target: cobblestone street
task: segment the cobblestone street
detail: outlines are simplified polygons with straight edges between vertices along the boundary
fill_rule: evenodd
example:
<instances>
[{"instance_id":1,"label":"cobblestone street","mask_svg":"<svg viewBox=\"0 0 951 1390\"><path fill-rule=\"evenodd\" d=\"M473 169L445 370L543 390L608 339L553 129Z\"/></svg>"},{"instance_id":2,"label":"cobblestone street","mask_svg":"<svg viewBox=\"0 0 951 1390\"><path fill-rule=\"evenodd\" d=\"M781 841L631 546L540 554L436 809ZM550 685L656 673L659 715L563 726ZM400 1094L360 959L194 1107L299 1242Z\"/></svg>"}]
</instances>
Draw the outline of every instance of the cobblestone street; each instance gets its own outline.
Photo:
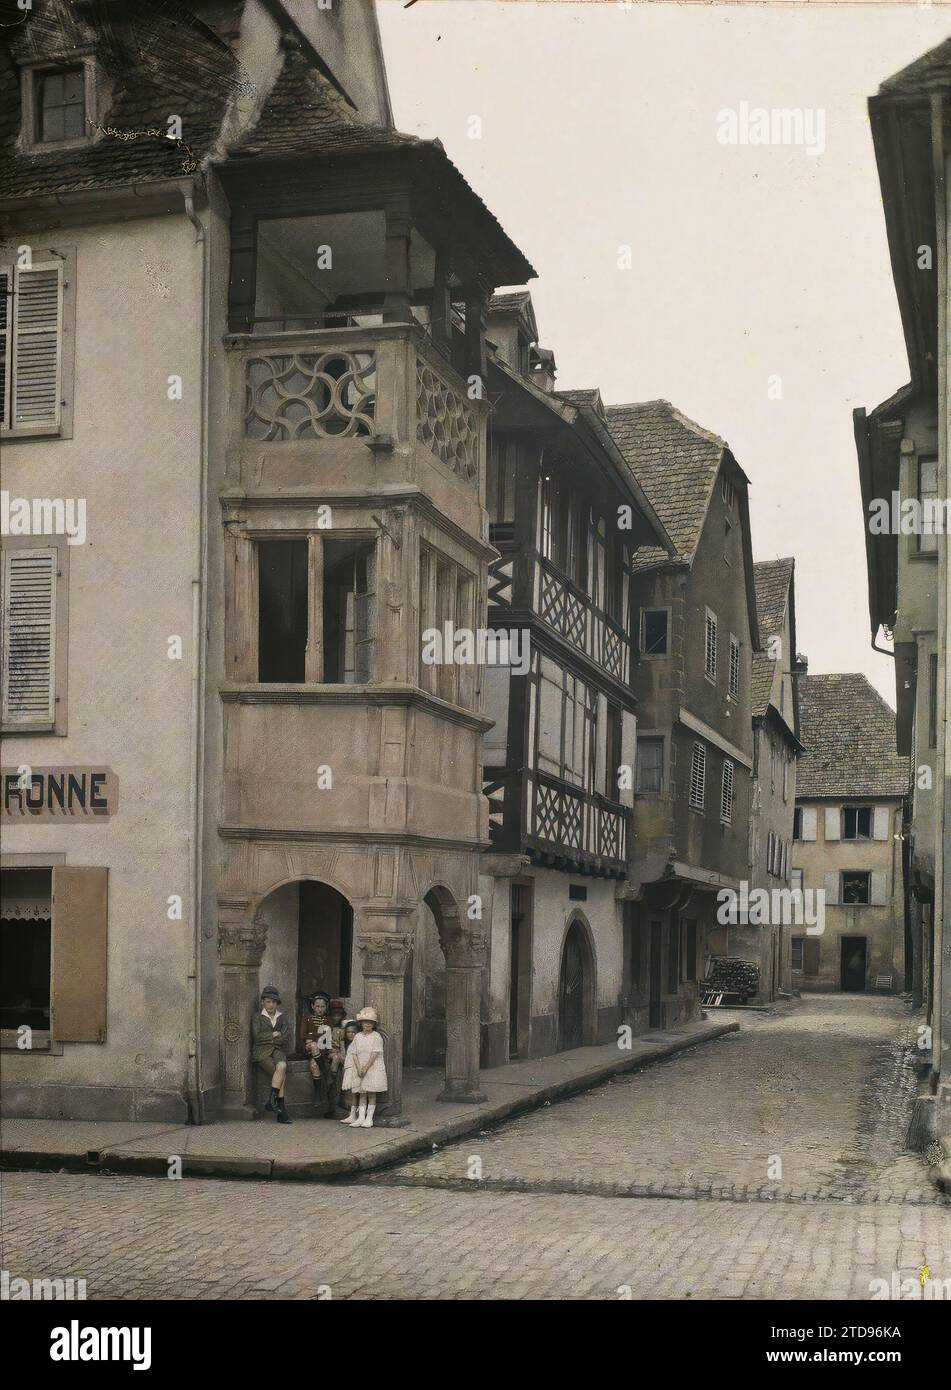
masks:
<instances>
[{"instance_id":1,"label":"cobblestone street","mask_svg":"<svg viewBox=\"0 0 951 1390\"><path fill-rule=\"evenodd\" d=\"M368 1180L341 1186L15 1173L3 1175L3 1268L20 1277L84 1277L89 1298L322 1298L558 1298L869 1298L872 1280L915 1277L926 1264L934 1281L951 1278L951 1211L928 1177L923 1159L901 1152L911 1097L912 1014L900 1000L831 996L810 998L774 1015L743 1015L743 1032L468 1140ZM768 1163L782 1161L782 1180L770 1180ZM639 1189L645 1197L608 1195Z\"/></svg>"}]
</instances>

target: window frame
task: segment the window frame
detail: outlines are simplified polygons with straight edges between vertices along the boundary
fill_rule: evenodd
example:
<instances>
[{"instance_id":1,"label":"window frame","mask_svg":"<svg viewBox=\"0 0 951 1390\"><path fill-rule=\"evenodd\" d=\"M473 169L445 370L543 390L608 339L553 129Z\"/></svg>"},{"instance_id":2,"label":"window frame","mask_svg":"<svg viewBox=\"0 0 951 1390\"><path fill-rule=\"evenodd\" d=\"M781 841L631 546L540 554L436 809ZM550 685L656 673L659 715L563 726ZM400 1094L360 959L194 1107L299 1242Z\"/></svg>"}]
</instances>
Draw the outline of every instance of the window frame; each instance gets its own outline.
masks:
<instances>
[{"instance_id":1,"label":"window frame","mask_svg":"<svg viewBox=\"0 0 951 1390\"><path fill-rule=\"evenodd\" d=\"M53 535L34 536L4 536L0 545L0 586L5 590L0 608L0 643L3 649L2 659L4 670L8 669L6 653L7 644L5 575L7 554L20 550L53 551L56 559L55 582L53 660L53 721L11 722L4 718L5 711L0 705L0 734L7 738L19 735L44 735L65 736L68 731L68 691L69 547L66 537Z\"/></svg>"},{"instance_id":2,"label":"window frame","mask_svg":"<svg viewBox=\"0 0 951 1390\"><path fill-rule=\"evenodd\" d=\"M857 906L872 906L872 872L868 870L850 869L848 870L840 870L839 887L839 905L848 907ZM857 878L862 876L865 880L866 894L865 899L846 901L845 896L845 882L847 878Z\"/></svg>"},{"instance_id":3,"label":"window frame","mask_svg":"<svg viewBox=\"0 0 951 1390\"><path fill-rule=\"evenodd\" d=\"M31 266L20 268L11 261L0 260L0 272L9 276L7 333L3 367L4 381L4 412L0 419L0 441L18 442L22 440L55 438L68 439L73 437L76 296L75 291L77 255L76 245L40 248L34 245ZM60 272L60 291L58 337L58 421L15 425L17 325L20 274L55 268Z\"/></svg>"},{"instance_id":4,"label":"window frame","mask_svg":"<svg viewBox=\"0 0 951 1390\"><path fill-rule=\"evenodd\" d=\"M24 64L21 70L21 119L19 148L22 153L35 154L85 148L97 142L102 136L97 127L100 119L99 98L100 81L94 52L88 51L65 55L57 59L49 57ZM39 78L78 69L83 70L84 100L84 120L87 134L56 141L44 141L39 138L38 115Z\"/></svg>"},{"instance_id":5,"label":"window frame","mask_svg":"<svg viewBox=\"0 0 951 1390\"><path fill-rule=\"evenodd\" d=\"M732 819L735 803L736 788L735 765L732 759L724 757L721 773L721 793L720 820L722 825L732 825Z\"/></svg>"},{"instance_id":6,"label":"window frame","mask_svg":"<svg viewBox=\"0 0 951 1390\"><path fill-rule=\"evenodd\" d=\"M917 459L914 473L916 498L919 504L922 521L922 527L915 538L915 553L920 556L935 557L939 554L939 535L934 532L926 534L924 530L924 509L926 500L940 501L939 481L940 477L939 459L937 455L926 454ZM934 492L923 492L922 471L924 465L933 465L935 472L935 485Z\"/></svg>"},{"instance_id":7,"label":"window frame","mask_svg":"<svg viewBox=\"0 0 951 1390\"><path fill-rule=\"evenodd\" d=\"M734 700L739 701L740 675L740 653L741 645L739 639L731 632L730 637L728 683L728 696Z\"/></svg>"},{"instance_id":8,"label":"window frame","mask_svg":"<svg viewBox=\"0 0 951 1390\"><path fill-rule=\"evenodd\" d=\"M712 685L717 686L718 662L718 621L716 613L707 606L705 612L704 641L704 676Z\"/></svg>"},{"instance_id":9,"label":"window frame","mask_svg":"<svg viewBox=\"0 0 951 1390\"><path fill-rule=\"evenodd\" d=\"M667 763L667 758L665 745L666 741L662 734L638 734L636 739L635 760L635 789L636 795L645 797L662 796L664 791L664 776ZM640 784L640 773L641 765L640 752L642 744L659 745L660 751L659 786L654 790L643 790Z\"/></svg>"},{"instance_id":10,"label":"window frame","mask_svg":"<svg viewBox=\"0 0 951 1390\"><path fill-rule=\"evenodd\" d=\"M843 806L840 840L844 841L859 842L871 841L874 837L874 808L870 805L863 805L859 806ZM868 834L853 833L848 835L847 830L850 816L854 817L854 825L858 827L858 816L864 812L868 817Z\"/></svg>"},{"instance_id":11,"label":"window frame","mask_svg":"<svg viewBox=\"0 0 951 1390\"><path fill-rule=\"evenodd\" d=\"M659 605L642 607L639 614L638 635L638 647L641 658L649 660L669 659L670 648L671 610L670 606ZM664 651L648 651L646 639L646 619L648 615L655 615L662 613L666 616Z\"/></svg>"},{"instance_id":12,"label":"window frame","mask_svg":"<svg viewBox=\"0 0 951 1390\"><path fill-rule=\"evenodd\" d=\"M692 746L689 775L688 796L688 808L703 814L705 806L706 758L706 746L702 741L694 740ZM699 785L699 797L695 796L695 788Z\"/></svg>"}]
</instances>

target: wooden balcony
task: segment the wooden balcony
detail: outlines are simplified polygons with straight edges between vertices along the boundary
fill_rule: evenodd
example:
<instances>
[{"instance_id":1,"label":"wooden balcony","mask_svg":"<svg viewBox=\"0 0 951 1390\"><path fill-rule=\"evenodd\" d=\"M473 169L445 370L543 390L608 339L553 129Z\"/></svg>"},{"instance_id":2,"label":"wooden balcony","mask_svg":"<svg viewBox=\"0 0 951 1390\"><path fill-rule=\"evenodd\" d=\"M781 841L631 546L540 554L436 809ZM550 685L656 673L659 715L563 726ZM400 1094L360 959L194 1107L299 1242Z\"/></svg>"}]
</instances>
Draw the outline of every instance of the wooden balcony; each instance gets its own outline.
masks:
<instances>
[{"instance_id":1,"label":"wooden balcony","mask_svg":"<svg viewBox=\"0 0 951 1390\"><path fill-rule=\"evenodd\" d=\"M536 862L578 872L613 877L625 876L632 811L598 794L586 792L558 778L534 770L497 773L487 771L482 788L489 802L489 830L492 847L501 851L529 853Z\"/></svg>"},{"instance_id":2,"label":"wooden balcony","mask_svg":"<svg viewBox=\"0 0 951 1390\"><path fill-rule=\"evenodd\" d=\"M562 574L558 568L545 558L538 558L535 588L536 608L539 615L551 628L615 679L625 684L629 683L631 667L630 658L630 639L623 626L595 605L588 594Z\"/></svg>"}]
</instances>

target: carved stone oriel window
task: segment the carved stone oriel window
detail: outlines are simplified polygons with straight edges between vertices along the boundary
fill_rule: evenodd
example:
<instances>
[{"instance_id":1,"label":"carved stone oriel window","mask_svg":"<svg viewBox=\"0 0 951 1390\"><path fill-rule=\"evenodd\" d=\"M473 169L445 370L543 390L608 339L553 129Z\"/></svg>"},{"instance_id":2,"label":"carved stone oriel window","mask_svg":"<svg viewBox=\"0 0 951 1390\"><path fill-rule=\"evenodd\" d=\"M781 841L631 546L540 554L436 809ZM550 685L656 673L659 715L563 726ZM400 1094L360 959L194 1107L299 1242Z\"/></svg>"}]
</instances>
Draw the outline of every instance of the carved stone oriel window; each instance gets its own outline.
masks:
<instances>
[{"instance_id":1,"label":"carved stone oriel window","mask_svg":"<svg viewBox=\"0 0 951 1390\"><path fill-rule=\"evenodd\" d=\"M254 355L248 359L246 381L247 395L245 429L249 437L265 441L299 440L311 438L368 436L373 430L376 382L376 362L374 352L333 350L319 355L311 353Z\"/></svg>"},{"instance_id":2,"label":"carved stone oriel window","mask_svg":"<svg viewBox=\"0 0 951 1390\"><path fill-rule=\"evenodd\" d=\"M417 438L454 472L466 479L474 479L478 470L478 432L477 423L467 403L424 362L417 358Z\"/></svg>"}]
</instances>

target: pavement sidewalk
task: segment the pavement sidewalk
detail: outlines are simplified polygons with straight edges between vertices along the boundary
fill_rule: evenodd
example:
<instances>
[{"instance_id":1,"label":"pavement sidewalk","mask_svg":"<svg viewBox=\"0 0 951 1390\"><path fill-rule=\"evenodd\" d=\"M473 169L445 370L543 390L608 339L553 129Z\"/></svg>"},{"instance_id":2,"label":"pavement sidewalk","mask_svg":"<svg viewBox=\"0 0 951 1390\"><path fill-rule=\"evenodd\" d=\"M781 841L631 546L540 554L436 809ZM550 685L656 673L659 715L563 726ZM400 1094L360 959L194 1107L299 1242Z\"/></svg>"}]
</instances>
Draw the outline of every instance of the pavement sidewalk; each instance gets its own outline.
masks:
<instances>
[{"instance_id":1,"label":"pavement sidewalk","mask_svg":"<svg viewBox=\"0 0 951 1390\"><path fill-rule=\"evenodd\" d=\"M304 1119L285 1127L268 1120L224 1122L198 1126L7 1118L0 1129L0 1168L168 1175L171 1158L180 1157L183 1175L319 1181L380 1168L565 1097L739 1029L738 1022L704 1020L636 1037L630 1050L619 1050L616 1044L581 1048L544 1058L514 1062L481 1074L480 1082L488 1100L477 1105L439 1102L435 1098L444 1081L439 1068L404 1071L403 1102L404 1126L355 1130L334 1120Z\"/></svg>"}]
</instances>

